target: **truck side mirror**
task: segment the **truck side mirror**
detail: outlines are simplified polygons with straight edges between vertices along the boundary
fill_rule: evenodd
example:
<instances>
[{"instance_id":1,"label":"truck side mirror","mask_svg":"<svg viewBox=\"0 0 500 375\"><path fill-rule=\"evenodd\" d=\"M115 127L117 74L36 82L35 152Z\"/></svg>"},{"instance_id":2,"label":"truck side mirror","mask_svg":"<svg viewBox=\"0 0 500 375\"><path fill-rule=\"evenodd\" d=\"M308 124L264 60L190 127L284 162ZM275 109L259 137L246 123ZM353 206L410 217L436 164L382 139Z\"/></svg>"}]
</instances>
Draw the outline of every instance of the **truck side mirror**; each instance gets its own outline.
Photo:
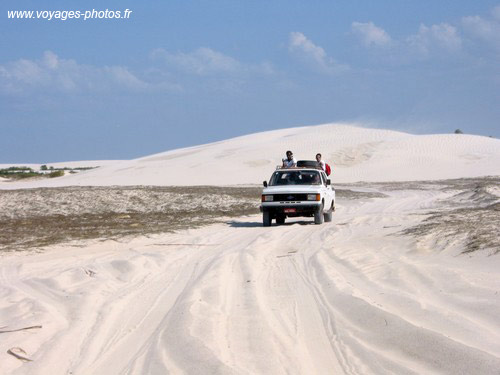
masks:
<instances>
[{"instance_id":1,"label":"truck side mirror","mask_svg":"<svg viewBox=\"0 0 500 375\"><path fill-rule=\"evenodd\" d=\"M327 185L331 185L331 180L329 179L327 179Z\"/></svg>"},{"instance_id":2,"label":"truck side mirror","mask_svg":"<svg viewBox=\"0 0 500 375\"><path fill-rule=\"evenodd\" d=\"M268 186L267 181L263 181L263 186L267 188Z\"/></svg>"}]
</instances>

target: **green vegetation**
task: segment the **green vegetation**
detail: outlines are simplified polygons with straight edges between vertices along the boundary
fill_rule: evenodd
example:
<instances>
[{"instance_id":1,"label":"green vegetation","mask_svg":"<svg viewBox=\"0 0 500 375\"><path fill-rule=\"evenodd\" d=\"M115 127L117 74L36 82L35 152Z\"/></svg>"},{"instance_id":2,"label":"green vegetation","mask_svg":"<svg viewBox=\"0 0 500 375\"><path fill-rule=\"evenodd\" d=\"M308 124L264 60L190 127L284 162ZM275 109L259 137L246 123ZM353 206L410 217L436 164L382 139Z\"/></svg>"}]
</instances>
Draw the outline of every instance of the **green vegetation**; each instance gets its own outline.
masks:
<instances>
[{"instance_id":1,"label":"green vegetation","mask_svg":"<svg viewBox=\"0 0 500 375\"><path fill-rule=\"evenodd\" d=\"M32 168L24 166L14 166L7 168L0 169L0 177L14 180L17 179L22 179L36 177L50 177L48 178L60 177L64 175L66 170L70 173L76 173L79 171L90 170L98 167L79 167L73 168L67 167L59 168L55 168L52 166L42 165L39 171L37 171Z\"/></svg>"},{"instance_id":2,"label":"green vegetation","mask_svg":"<svg viewBox=\"0 0 500 375\"><path fill-rule=\"evenodd\" d=\"M32 168L26 167L8 167L10 168L0 169L0 177L7 178L16 179L20 179L34 177L35 177L42 174L35 172Z\"/></svg>"},{"instance_id":3,"label":"green vegetation","mask_svg":"<svg viewBox=\"0 0 500 375\"><path fill-rule=\"evenodd\" d=\"M33 172L35 171L31 168L23 166L19 167L17 167L13 166L13 167L6 168L4 169L0 169L0 173L12 173Z\"/></svg>"},{"instance_id":4,"label":"green vegetation","mask_svg":"<svg viewBox=\"0 0 500 375\"><path fill-rule=\"evenodd\" d=\"M127 236L139 236L170 232L222 222L229 222L230 218L259 213L260 194L262 190L260 187L162 187L141 186L137 187L74 187L7 190L0 190L0 252L34 248L68 241L94 239L117 239Z\"/></svg>"},{"instance_id":5,"label":"green vegetation","mask_svg":"<svg viewBox=\"0 0 500 375\"><path fill-rule=\"evenodd\" d=\"M62 170L56 170L58 171L54 171L48 174L49 177L52 178L56 177L60 177L64 175L64 171Z\"/></svg>"}]
</instances>

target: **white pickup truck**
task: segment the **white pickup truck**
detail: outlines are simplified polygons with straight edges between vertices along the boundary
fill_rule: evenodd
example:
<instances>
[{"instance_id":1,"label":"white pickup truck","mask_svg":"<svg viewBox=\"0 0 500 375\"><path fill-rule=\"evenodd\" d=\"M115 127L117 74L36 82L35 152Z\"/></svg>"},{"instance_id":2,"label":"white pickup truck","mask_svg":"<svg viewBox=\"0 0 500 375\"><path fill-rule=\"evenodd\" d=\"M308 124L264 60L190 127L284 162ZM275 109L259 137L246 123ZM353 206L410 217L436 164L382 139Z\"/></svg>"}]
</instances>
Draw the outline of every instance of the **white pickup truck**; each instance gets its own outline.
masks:
<instances>
[{"instance_id":1,"label":"white pickup truck","mask_svg":"<svg viewBox=\"0 0 500 375\"><path fill-rule=\"evenodd\" d=\"M320 224L332 221L332 214L335 209L335 191L325 173L321 168L309 167L296 167L292 168L279 168L272 175L269 182L263 181L264 188L262 194L260 210L263 214L263 226L271 226L272 220L275 219L277 224L284 224L286 217L314 217L315 224Z\"/></svg>"}]
</instances>

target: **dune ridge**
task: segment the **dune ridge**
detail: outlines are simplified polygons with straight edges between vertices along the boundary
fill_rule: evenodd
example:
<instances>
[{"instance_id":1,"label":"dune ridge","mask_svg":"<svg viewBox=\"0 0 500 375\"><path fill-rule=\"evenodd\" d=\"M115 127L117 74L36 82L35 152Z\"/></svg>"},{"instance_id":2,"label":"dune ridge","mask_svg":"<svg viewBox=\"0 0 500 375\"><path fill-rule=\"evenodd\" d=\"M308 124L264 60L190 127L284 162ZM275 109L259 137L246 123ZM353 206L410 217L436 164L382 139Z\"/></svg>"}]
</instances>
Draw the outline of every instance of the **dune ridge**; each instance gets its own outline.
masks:
<instances>
[{"instance_id":1,"label":"dune ridge","mask_svg":"<svg viewBox=\"0 0 500 375\"><path fill-rule=\"evenodd\" d=\"M191 186L196 185L240 185L257 184L267 179L274 168L279 165L286 150L293 150L297 159L313 159L317 152L323 153L324 159L334 167L333 180L337 183L349 183L361 181L407 181L430 180L500 175L500 140L486 137L462 134L427 135L415 135L389 130L365 128L347 124L327 124L321 125L276 130L242 136L209 144L174 150L126 161L109 162L97 169L55 179L0 184L1 189L62 186L163 185Z\"/></svg>"}]
</instances>

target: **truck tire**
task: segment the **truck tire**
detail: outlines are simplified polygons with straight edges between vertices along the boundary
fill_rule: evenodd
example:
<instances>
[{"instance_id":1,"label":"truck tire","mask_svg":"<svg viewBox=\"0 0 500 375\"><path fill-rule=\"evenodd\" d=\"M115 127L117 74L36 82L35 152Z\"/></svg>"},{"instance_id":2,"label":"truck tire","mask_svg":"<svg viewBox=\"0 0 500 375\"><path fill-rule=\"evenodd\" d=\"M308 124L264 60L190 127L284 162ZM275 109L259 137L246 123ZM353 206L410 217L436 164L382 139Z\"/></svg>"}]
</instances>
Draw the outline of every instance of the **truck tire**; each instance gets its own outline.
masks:
<instances>
[{"instance_id":1,"label":"truck tire","mask_svg":"<svg viewBox=\"0 0 500 375\"><path fill-rule=\"evenodd\" d=\"M323 207L323 205L321 205L320 209L314 213L314 223L317 224L322 224L324 220Z\"/></svg>"},{"instance_id":2,"label":"truck tire","mask_svg":"<svg viewBox=\"0 0 500 375\"><path fill-rule=\"evenodd\" d=\"M283 216L277 216L276 219L276 223L282 225L280 224L284 224L285 222L285 218L287 217Z\"/></svg>"},{"instance_id":3,"label":"truck tire","mask_svg":"<svg viewBox=\"0 0 500 375\"><path fill-rule=\"evenodd\" d=\"M332 220L333 210L334 208L333 203L332 201L332 206L328 211L324 213L324 222L331 222Z\"/></svg>"},{"instance_id":4,"label":"truck tire","mask_svg":"<svg viewBox=\"0 0 500 375\"><path fill-rule=\"evenodd\" d=\"M272 221L270 213L268 211L264 211L263 214L263 225L264 227L268 227L271 226Z\"/></svg>"}]
</instances>

